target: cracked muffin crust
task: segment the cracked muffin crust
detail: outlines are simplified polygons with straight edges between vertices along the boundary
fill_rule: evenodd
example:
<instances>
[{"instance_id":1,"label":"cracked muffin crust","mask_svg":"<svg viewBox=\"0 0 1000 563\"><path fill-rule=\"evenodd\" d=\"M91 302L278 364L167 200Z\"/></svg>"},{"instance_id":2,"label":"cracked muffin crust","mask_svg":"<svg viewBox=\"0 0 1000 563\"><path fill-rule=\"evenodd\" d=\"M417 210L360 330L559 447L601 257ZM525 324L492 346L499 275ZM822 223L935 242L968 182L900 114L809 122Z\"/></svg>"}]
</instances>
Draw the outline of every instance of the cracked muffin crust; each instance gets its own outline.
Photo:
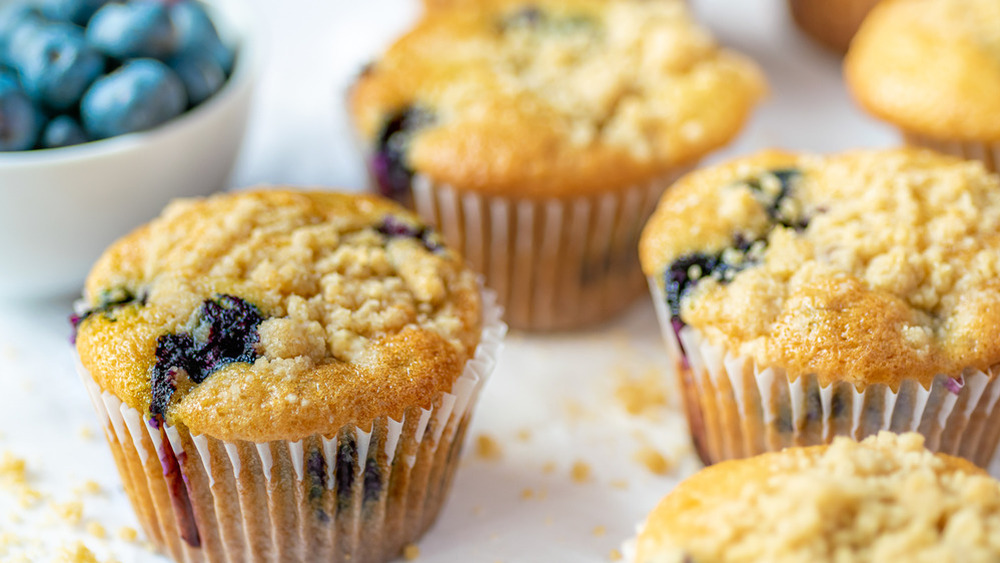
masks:
<instances>
[{"instance_id":1,"label":"cracked muffin crust","mask_svg":"<svg viewBox=\"0 0 1000 563\"><path fill-rule=\"evenodd\" d=\"M692 562L697 563L771 561L778 563L806 561L993 561L1000 558L1000 483L965 460L924 450L921 435L881 433L859 443L840 437L829 446L790 449L743 460L725 462L705 469L680 484L652 511L637 540L636 563Z\"/></svg>"},{"instance_id":2,"label":"cracked muffin crust","mask_svg":"<svg viewBox=\"0 0 1000 563\"><path fill-rule=\"evenodd\" d=\"M582 0L491 0L430 12L360 76L351 94L351 106L357 127L373 152L372 168L386 194L409 188L409 177L415 171L441 183L486 194L540 198L590 194L644 182L691 162L733 138L764 91L762 75L747 58L719 47L709 34L694 22L684 2L672 0L662 2Z\"/></svg>"},{"instance_id":3,"label":"cracked muffin crust","mask_svg":"<svg viewBox=\"0 0 1000 563\"><path fill-rule=\"evenodd\" d=\"M477 346L482 323L479 287L459 255L441 246L437 236L410 213L383 199L326 192L256 191L174 202L160 217L114 244L98 261L87 280L85 298L91 310L80 319L76 342L81 362L100 386L158 423L164 421L225 440L296 440L308 435L333 433L347 424L364 425L381 416L400 417L407 406L430 404L437 394L449 390Z\"/></svg>"},{"instance_id":4,"label":"cracked muffin crust","mask_svg":"<svg viewBox=\"0 0 1000 563\"><path fill-rule=\"evenodd\" d=\"M853 95L867 111L898 126L906 132L943 140L1000 141L1000 4L992 0L970 0L959 2L944 0L884 0L873 10L857 34L845 61L845 75Z\"/></svg>"},{"instance_id":5,"label":"cracked muffin crust","mask_svg":"<svg viewBox=\"0 0 1000 563\"><path fill-rule=\"evenodd\" d=\"M663 289L675 331L688 324L730 352L753 358L762 369L774 365L785 369L790 380L815 373L821 386L845 380L859 389L881 382L897 390L902 380L915 379L926 389L938 373L958 379L966 368L986 370L1000 362L1000 179L979 165L926 151L904 150L860 151L823 157L770 151L691 174L667 192L643 233L640 250L644 271Z\"/></svg>"}]
</instances>

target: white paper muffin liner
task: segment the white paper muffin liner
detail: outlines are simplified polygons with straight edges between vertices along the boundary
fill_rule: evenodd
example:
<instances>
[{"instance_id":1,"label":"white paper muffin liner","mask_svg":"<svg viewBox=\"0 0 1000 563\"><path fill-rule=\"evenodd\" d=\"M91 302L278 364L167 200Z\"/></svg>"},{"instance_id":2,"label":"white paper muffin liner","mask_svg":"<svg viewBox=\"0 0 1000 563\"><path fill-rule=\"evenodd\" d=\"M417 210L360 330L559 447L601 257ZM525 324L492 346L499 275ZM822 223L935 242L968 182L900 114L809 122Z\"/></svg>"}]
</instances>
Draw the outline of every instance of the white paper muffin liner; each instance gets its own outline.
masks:
<instances>
[{"instance_id":1,"label":"white paper muffin liner","mask_svg":"<svg viewBox=\"0 0 1000 563\"><path fill-rule=\"evenodd\" d=\"M220 440L206 435L192 435L184 428L165 424L155 429L148 418L100 387L84 367L77 367L105 429L105 433L135 513L150 541L177 561L201 562L282 561L348 561L355 563L387 561L398 555L405 545L416 541L433 523L447 495L474 404L485 381L493 372L506 330L494 292L483 289L483 328L479 346L449 393L440 394L429 409L411 405L399 421L386 417L375 420L368 430L348 424L329 437L315 435L296 441L249 442Z\"/></svg>"},{"instance_id":2,"label":"white paper muffin liner","mask_svg":"<svg viewBox=\"0 0 1000 563\"><path fill-rule=\"evenodd\" d=\"M691 169L692 165L671 171L648 183L582 197L538 199L492 196L437 183L425 175L416 174L412 185L415 207L421 217L441 232L448 246L461 252L472 268L486 276L487 285L496 291L507 312L507 322L514 328L529 330L553 330L577 328L604 320L622 310L644 291L637 249L642 227L654 210L663 192L679 177Z\"/></svg>"},{"instance_id":3,"label":"white paper muffin liner","mask_svg":"<svg viewBox=\"0 0 1000 563\"><path fill-rule=\"evenodd\" d=\"M944 140L907 132L903 132L905 142L908 146L931 149L941 153L947 154L969 160L977 160L983 163L987 170L994 172L1000 171L1000 143L995 143L975 141Z\"/></svg>"},{"instance_id":4,"label":"white paper muffin liner","mask_svg":"<svg viewBox=\"0 0 1000 563\"><path fill-rule=\"evenodd\" d=\"M844 381L820 387L816 375L802 376L791 382L781 367L760 368L751 358L731 353L707 341L699 331L689 326L681 328L679 338L675 335L663 291L656 279L648 278L670 360L670 368L681 387L693 442L702 460L708 464L730 459L746 457L791 446L806 446L830 443L835 435L845 435L859 440L883 430L898 432L920 432L929 450L963 457L984 468L990 464L1000 438L1000 377L1000 364L985 372L967 368L958 380L942 375L936 376L927 390L914 379L905 379L896 392L884 384L868 385L863 391Z\"/></svg>"}]
</instances>

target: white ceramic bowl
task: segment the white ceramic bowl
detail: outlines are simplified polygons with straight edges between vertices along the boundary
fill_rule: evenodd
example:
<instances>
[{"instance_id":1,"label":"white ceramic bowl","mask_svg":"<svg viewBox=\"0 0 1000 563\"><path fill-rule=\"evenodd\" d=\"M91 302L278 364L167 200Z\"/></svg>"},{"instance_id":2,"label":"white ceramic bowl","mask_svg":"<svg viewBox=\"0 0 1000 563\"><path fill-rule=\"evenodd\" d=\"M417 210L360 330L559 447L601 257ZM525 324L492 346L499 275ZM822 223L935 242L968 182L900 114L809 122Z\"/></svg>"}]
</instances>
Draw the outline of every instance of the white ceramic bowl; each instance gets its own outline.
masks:
<instances>
[{"instance_id":1,"label":"white ceramic bowl","mask_svg":"<svg viewBox=\"0 0 1000 563\"><path fill-rule=\"evenodd\" d=\"M225 187L242 143L259 62L253 19L244 0L208 0L223 39L239 48L232 75L218 93L183 115L152 130L64 148L18 152L0 152L0 298L11 299L43 296L78 291L91 265L108 245L137 226L155 217L170 200L180 197L206 195Z\"/></svg>"}]
</instances>

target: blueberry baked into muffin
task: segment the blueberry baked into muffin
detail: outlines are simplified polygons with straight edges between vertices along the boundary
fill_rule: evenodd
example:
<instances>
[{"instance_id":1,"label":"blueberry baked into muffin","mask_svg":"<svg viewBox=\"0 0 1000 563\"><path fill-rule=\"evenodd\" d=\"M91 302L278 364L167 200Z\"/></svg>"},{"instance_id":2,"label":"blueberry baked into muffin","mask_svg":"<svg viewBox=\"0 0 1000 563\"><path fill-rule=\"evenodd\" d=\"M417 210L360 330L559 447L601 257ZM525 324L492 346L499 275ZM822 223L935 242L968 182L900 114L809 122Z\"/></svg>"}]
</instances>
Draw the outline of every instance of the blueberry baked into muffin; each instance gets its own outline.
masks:
<instances>
[{"instance_id":1,"label":"blueberry baked into muffin","mask_svg":"<svg viewBox=\"0 0 1000 563\"><path fill-rule=\"evenodd\" d=\"M823 157L770 151L693 173L677 183L665 196L642 234L640 253L654 296L674 373L682 386L694 444L706 464L791 446L829 443L836 434L861 439L882 429L923 433L930 449L965 457L984 467L991 459L1000 435L1000 382L1000 179L977 163L921 150L856 151Z\"/></svg>"},{"instance_id":2,"label":"blueberry baked into muffin","mask_svg":"<svg viewBox=\"0 0 1000 563\"><path fill-rule=\"evenodd\" d=\"M766 561L775 563L880 562L1000 561L1000 484L981 469L960 458L930 452L922 447L923 437L912 433L897 436L887 431L858 443L841 437L828 446L789 449L742 460L733 460L705 469L680 484L650 514L635 543L634 563L733 563Z\"/></svg>"},{"instance_id":3,"label":"blueberry baked into muffin","mask_svg":"<svg viewBox=\"0 0 1000 563\"><path fill-rule=\"evenodd\" d=\"M431 526L447 492L478 388L491 370L503 330L492 295L481 292L474 273L411 213L384 199L325 192L259 191L174 202L160 217L110 246L91 271L85 289L86 310L75 320L81 374L106 425L106 434L127 491L149 540L178 561L311 560L387 561Z\"/></svg>"},{"instance_id":4,"label":"blueberry baked into muffin","mask_svg":"<svg viewBox=\"0 0 1000 563\"><path fill-rule=\"evenodd\" d=\"M866 111L898 128L909 145L930 148L965 158L981 160L989 170L1000 170L1000 32L1000 4L994 0L884 0L866 19L845 59L844 72L851 94Z\"/></svg>"},{"instance_id":5,"label":"blueberry baked into muffin","mask_svg":"<svg viewBox=\"0 0 1000 563\"><path fill-rule=\"evenodd\" d=\"M735 137L765 88L760 73L748 59L718 46L681 1L524 0L488 0L432 10L362 73L351 91L350 106L376 187L385 195L409 202L481 271L506 305L511 326L530 329L572 328L601 320L625 307L642 288L635 248L639 229L669 182L708 153Z\"/></svg>"}]
</instances>

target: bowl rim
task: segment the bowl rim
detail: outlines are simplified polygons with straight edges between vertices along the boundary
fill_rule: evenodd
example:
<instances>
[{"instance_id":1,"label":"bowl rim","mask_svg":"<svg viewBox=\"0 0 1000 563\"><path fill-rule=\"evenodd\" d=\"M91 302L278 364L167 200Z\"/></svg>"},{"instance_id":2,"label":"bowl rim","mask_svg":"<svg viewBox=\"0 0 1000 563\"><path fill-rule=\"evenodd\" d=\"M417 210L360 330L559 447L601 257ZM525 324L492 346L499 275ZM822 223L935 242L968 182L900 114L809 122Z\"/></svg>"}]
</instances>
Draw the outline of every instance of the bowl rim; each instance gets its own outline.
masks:
<instances>
[{"instance_id":1,"label":"bowl rim","mask_svg":"<svg viewBox=\"0 0 1000 563\"><path fill-rule=\"evenodd\" d=\"M126 152L144 146L217 112L222 107L239 98L244 90L251 88L256 81L261 62L257 38L259 32L258 17L245 0L201 0L220 15L224 21L223 28L232 29L236 54L233 70L220 90L203 102L162 124L150 129L64 147L18 151L0 151L0 169L51 164L61 164ZM0 190L6 187L0 183ZM0 5L6 2L0 0Z\"/></svg>"}]
</instances>

